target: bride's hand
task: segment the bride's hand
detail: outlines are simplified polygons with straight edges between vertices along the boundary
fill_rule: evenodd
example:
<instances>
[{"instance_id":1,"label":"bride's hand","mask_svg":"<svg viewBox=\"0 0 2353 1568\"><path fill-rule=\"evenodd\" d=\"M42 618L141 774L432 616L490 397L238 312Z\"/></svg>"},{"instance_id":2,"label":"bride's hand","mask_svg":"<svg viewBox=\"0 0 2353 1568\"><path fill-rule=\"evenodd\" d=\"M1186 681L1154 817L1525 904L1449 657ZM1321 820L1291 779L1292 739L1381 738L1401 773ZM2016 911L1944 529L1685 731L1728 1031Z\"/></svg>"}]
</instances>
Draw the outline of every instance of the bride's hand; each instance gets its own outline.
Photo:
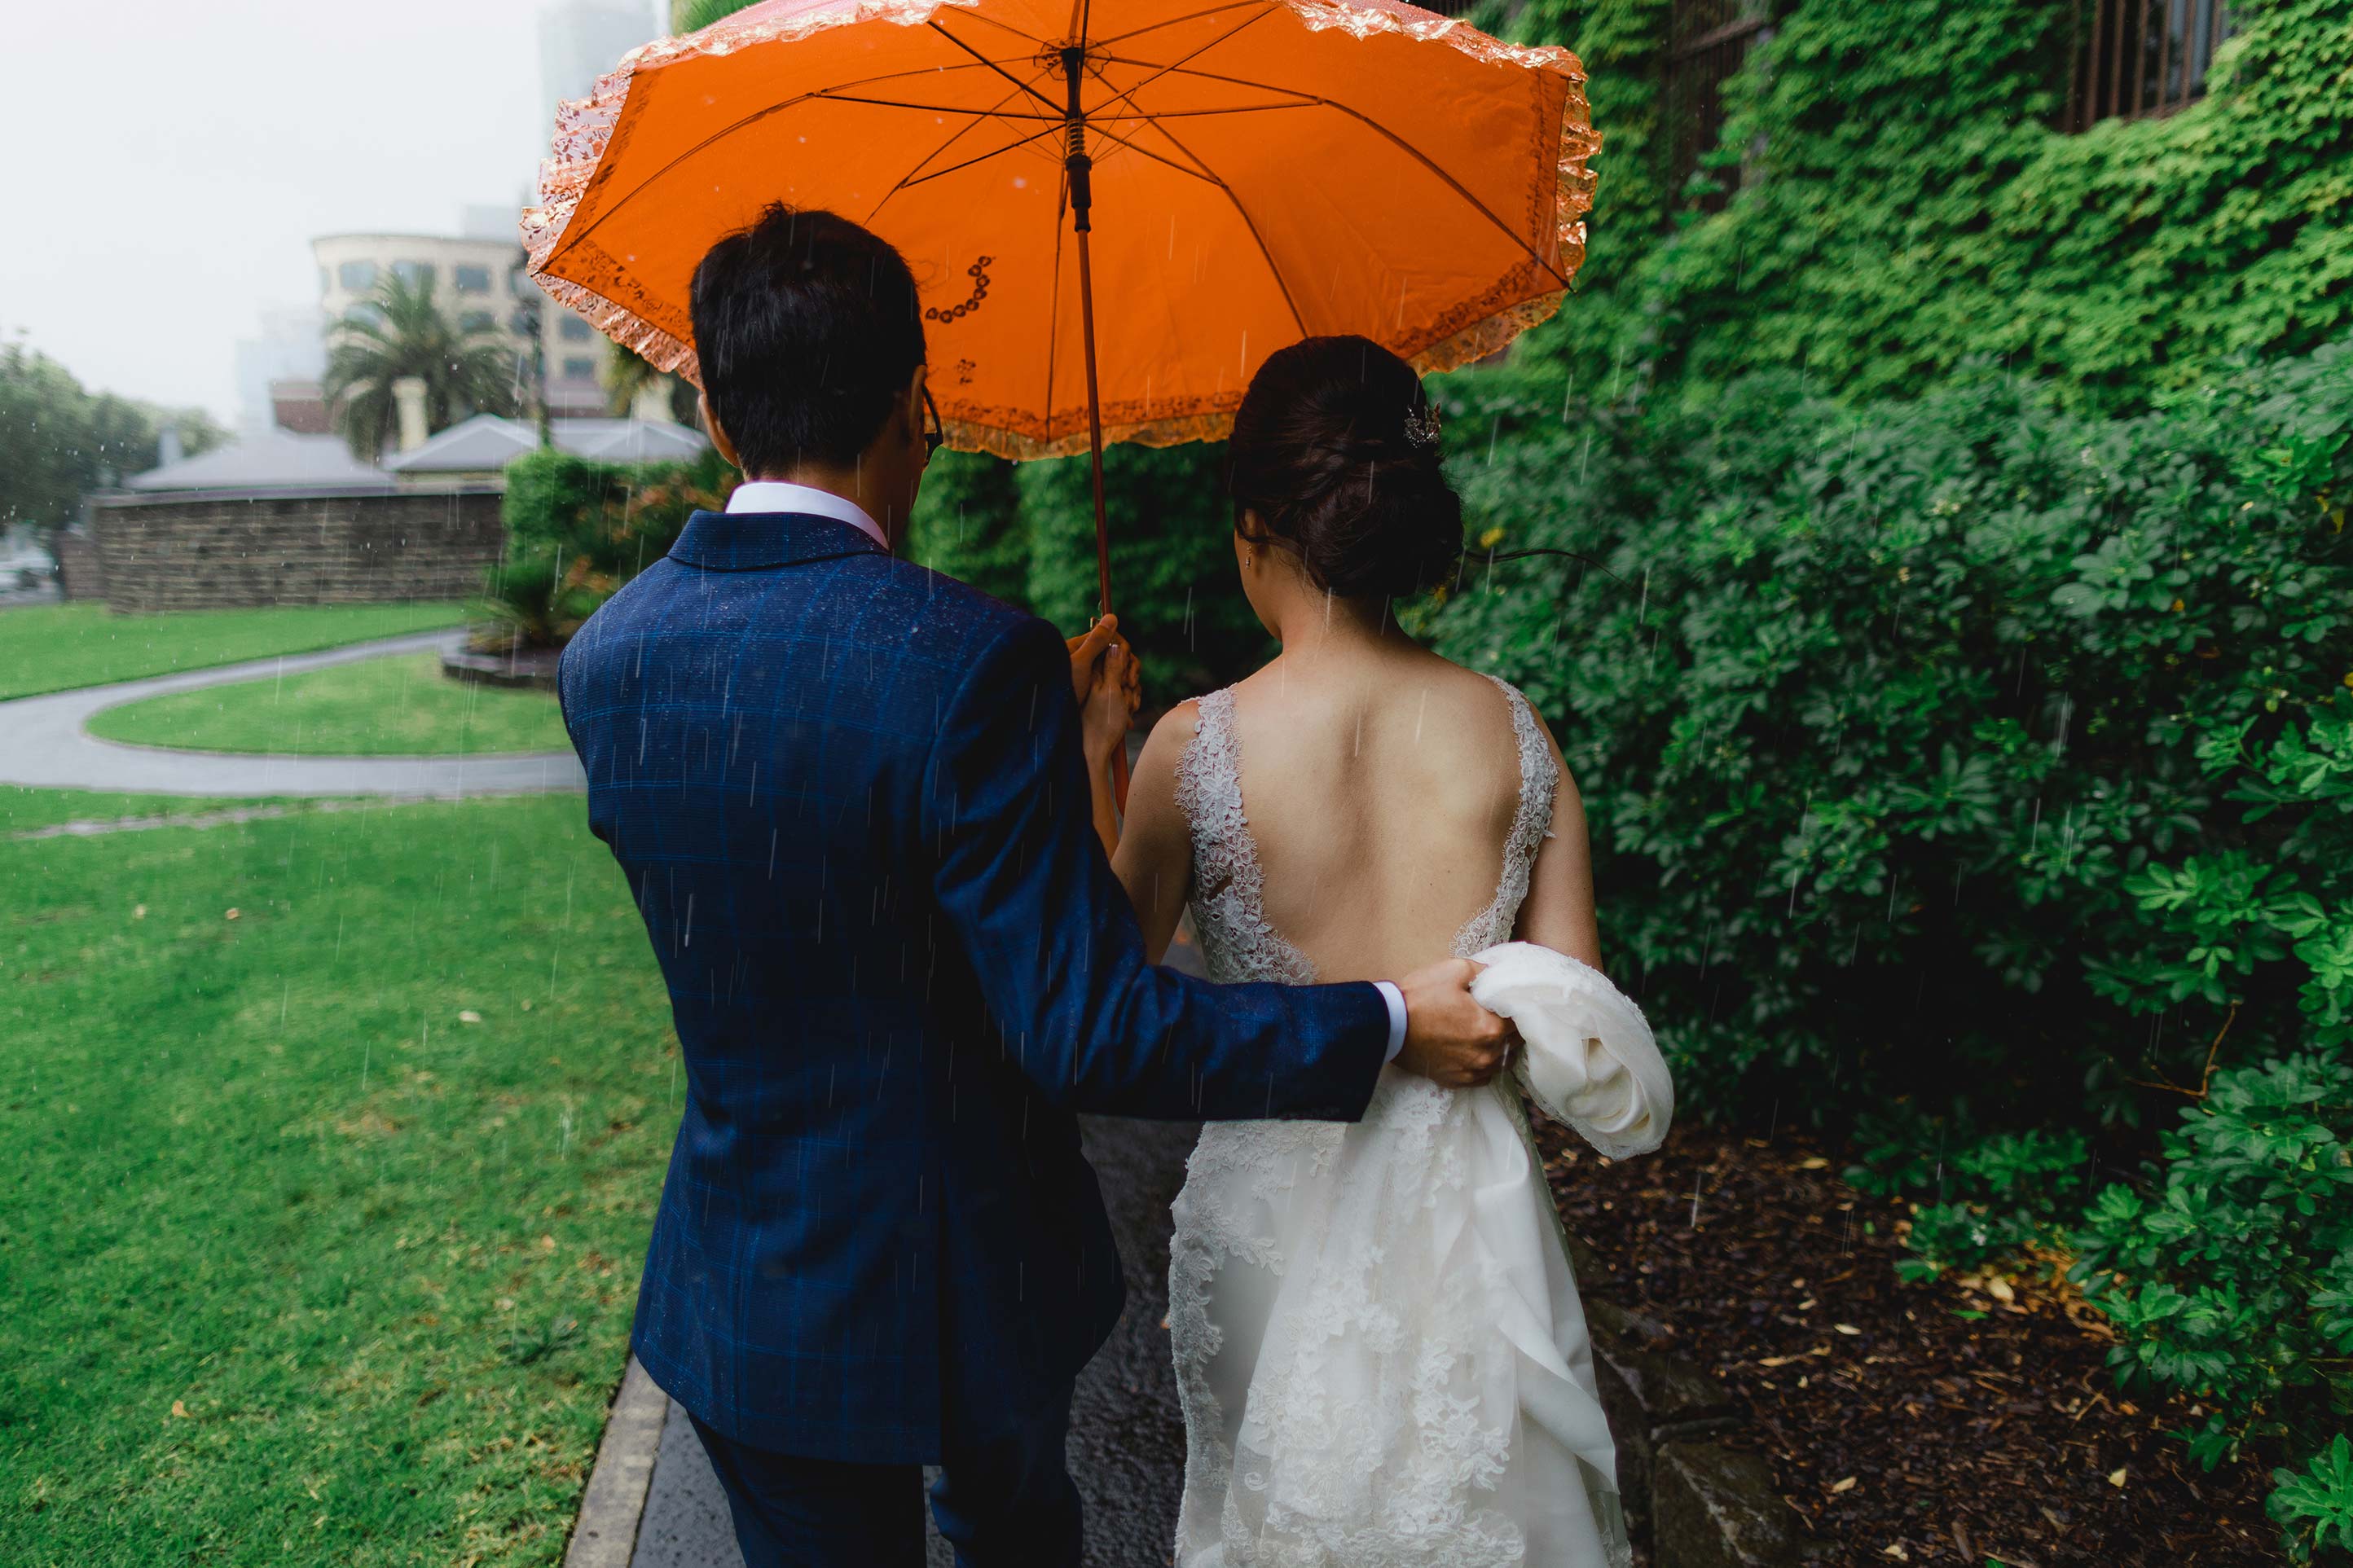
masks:
<instances>
[{"instance_id":1,"label":"bride's hand","mask_svg":"<svg viewBox=\"0 0 2353 1568\"><path fill-rule=\"evenodd\" d=\"M1124 744L1140 702L1140 672L1131 649L1123 642L1107 641L1082 704L1082 744L1091 766L1103 766L1115 749Z\"/></svg>"}]
</instances>

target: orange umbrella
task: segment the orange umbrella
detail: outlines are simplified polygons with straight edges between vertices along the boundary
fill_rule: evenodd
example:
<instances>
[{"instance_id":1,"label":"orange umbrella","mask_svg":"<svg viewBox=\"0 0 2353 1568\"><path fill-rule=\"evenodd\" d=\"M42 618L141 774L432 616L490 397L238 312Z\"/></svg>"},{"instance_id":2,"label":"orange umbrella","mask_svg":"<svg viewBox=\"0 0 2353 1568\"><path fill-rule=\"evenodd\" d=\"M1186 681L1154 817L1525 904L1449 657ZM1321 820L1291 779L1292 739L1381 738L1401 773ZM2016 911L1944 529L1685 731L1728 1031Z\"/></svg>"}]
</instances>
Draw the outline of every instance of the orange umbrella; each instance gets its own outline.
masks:
<instances>
[{"instance_id":1,"label":"orange umbrella","mask_svg":"<svg viewBox=\"0 0 2353 1568\"><path fill-rule=\"evenodd\" d=\"M547 290L658 366L698 380L688 308L691 274L709 247L773 202L829 208L871 227L907 257L923 293L934 390L951 445L1019 458L1093 451L1101 595L1111 605L1100 467L1105 439L1162 444L1223 435L1251 374L1270 353L1308 335L1362 332L1426 370L1448 369L1489 353L1556 310L1582 258L1595 151L1580 63L1565 48L1511 47L1454 20L1388 0L770 0L692 34L646 44L559 116L554 150L522 226L532 268Z\"/></svg>"}]
</instances>

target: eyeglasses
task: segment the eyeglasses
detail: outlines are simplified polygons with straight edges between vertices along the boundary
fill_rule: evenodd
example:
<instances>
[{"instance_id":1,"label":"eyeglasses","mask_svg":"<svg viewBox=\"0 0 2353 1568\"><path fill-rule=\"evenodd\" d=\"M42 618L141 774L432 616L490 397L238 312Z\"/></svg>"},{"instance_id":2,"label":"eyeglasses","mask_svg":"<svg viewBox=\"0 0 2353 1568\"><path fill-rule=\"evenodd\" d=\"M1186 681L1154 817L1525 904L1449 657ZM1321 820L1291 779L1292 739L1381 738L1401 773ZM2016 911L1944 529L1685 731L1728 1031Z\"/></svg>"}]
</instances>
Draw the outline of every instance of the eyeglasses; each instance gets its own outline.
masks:
<instances>
[{"instance_id":1,"label":"eyeglasses","mask_svg":"<svg viewBox=\"0 0 2353 1568\"><path fill-rule=\"evenodd\" d=\"M924 402L929 423L923 433L927 460L935 455L944 442L944 422L928 385L924 388Z\"/></svg>"}]
</instances>

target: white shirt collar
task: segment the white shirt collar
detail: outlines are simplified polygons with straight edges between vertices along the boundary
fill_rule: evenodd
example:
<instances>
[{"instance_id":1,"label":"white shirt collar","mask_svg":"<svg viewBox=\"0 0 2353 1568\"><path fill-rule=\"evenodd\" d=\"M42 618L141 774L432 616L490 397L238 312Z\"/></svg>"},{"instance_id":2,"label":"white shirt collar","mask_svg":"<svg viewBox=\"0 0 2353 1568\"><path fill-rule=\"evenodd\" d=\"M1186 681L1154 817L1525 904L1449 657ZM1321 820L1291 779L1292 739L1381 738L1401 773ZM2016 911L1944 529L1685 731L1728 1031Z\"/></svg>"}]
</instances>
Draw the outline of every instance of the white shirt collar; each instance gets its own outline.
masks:
<instances>
[{"instance_id":1,"label":"white shirt collar","mask_svg":"<svg viewBox=\"0 0 2353 1568\"><path fill-rule=\"evenodd\" d=\"M858 528L888 552L892 547L883 531L862 508L846 498L821 489L782 481L746 481L740 483L731 494L725 510L729 513L795 513L825 517Z\"/></svg>"}]
</instances>

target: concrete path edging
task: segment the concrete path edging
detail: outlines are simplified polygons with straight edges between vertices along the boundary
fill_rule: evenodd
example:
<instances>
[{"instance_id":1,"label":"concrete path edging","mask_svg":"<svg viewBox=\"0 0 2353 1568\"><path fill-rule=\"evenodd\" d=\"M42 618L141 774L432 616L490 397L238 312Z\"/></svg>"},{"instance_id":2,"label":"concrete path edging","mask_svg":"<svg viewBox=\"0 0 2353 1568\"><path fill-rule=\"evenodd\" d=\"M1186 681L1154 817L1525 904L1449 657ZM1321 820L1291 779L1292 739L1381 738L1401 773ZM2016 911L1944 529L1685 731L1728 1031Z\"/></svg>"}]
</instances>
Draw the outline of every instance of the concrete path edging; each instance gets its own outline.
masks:
<instances>
[{"instance_id":1,"label":"concrete path edging","mask_svg":"<svg viewBox=\"0 0 2353 1568\"><path fill-rule=\"evenodd\" d=\"M632 1355L611 1408L608 1422L564 1560L564 1568L629 1568L664 1427L669 1417L670 1401Z\"/></svg>"},{"instance_id":2,"label":"concrete path edging","mask_svg":"<svg viewBox=\"0 0 2353 1568\"><path fill-rule=\"evenodd\" d=\"M330 757L188 751L110 742L87 733L87 721L99 710L164 693L245 682L369 659L458 646L463 631L434 631L325 649L0 701L0 784L169 795L243 797L379 795L445 800L481 795L580 790L586 783L576 758L569 751L445 756Z\"/></svg>"}]
</instances>

